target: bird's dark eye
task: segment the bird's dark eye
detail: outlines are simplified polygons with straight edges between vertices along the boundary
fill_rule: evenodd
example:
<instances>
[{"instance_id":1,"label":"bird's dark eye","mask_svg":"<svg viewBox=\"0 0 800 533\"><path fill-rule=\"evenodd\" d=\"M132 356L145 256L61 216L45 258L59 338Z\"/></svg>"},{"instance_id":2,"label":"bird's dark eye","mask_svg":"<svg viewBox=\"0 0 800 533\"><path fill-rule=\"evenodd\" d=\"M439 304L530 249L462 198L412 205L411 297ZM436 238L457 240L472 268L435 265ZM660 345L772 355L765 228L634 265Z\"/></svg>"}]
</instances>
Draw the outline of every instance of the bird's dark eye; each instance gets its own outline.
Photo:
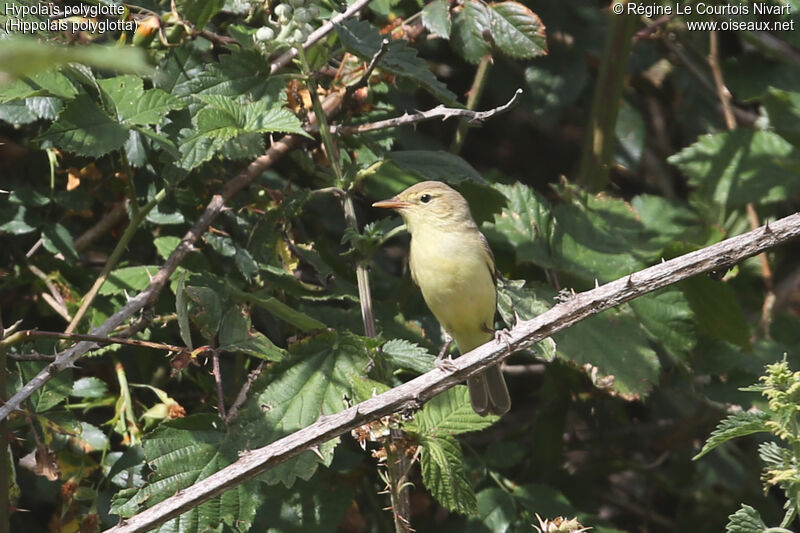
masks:
<instances>
[{"instance_id":1,"label":"bird's dark eye","mask_svg":"<svg viewBox=\"0 0 800 533\"><path fill-rule=\"evenodd\" d=\"M424 194L420 197L420 201L423 203L428 203L432 198L433 197L429 194Z\"/></svg>"}]
</instances>

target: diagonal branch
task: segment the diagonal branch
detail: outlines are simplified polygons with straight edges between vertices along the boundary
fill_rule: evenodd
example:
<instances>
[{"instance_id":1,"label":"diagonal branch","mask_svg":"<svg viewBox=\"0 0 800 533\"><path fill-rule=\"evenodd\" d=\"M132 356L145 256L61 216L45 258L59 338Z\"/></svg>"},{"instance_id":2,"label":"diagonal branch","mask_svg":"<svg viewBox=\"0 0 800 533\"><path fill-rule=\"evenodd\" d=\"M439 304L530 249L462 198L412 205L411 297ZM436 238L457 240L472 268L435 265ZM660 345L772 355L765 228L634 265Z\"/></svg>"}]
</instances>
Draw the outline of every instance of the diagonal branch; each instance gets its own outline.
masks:
<instances>
[{"instance_id":1,"label":"diagonal branch","mask_svg":"<svg viewBox=\"0 0 800 533\"><path fill-rule=\"evenodd\" d=\"M107 336L118 326L136 314L147 305L153 305L177 267L192 249L201 235L207 231L213 221L222 211L227 202L250 184L266 169L301 142L303 137L296 135L287 135L272 144L266 153L252 161L244 171L226 183L220 192L212 197L205 210L156 274L152 278L149 285L103 323L91 331L92 335ZM58 354L55 360L29 381L0 408L0 420L7 418L9 414L19 408L24 401L56 375L67 368L73 367L75 362L88 351L97 347L97 342L83 341ZM326 113L331 113L341 105L342 93L331 93L322 104Z\"/></svg>"},{"instance_id":2,"label":"diagonal branch","mask_svg":"<svg viewBox=\"0 0 800 533\"><path fill-rule=\"evenodd\" d=\"M302 45L302 49L307 49L320 40L334 29L336 25L340 24L344 20L352 16L369 4L371 0L357 0L352 4L343 12L332 18L310 34L306 40ZM298 54L298 48L292 48L281 55L270 64L270 73L273 74L294 59Z\"/></svg>"},{"instance_id":3,"label":"diagonal branch","mask_svg":"<svg viewBox=\"0 0 800 533\"><path fill-rule=\"evenodd\" d=\"M454 372L446 372L436 369L386 392L336 414L322 417L315 423L259 449L246 452L238 461L123 522L108 531L115 533L135 533L149 530L219 494L244 482L302 452L382 416L412 408L506 358L512 353L530 346L586 318L648 293L704 272L723 269L781 243L800 237L800 212L752 231L645 269L575 296L531 320L519 322L510 332L506 342L498 343L492 340L453 361Z\"/></svg>"}]
</instances>

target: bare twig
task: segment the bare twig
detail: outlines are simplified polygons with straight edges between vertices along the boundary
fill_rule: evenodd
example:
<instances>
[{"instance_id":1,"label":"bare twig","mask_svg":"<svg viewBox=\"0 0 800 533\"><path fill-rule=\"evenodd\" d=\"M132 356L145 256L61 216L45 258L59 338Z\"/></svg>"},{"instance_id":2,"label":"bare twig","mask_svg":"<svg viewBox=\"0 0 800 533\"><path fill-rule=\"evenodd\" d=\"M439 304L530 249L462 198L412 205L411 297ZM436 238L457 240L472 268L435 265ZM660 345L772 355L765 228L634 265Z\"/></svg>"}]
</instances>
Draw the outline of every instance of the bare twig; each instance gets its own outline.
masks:
<instances>
[{"instance_id":1,"label":"bare twig","mask_svg":"<svg viewBox=\"0 0 800 533\"><path fill-rule=\"evenodd\" d=\"M90 341L101 345L116 344L121 344L139 347L150 348L174 352L186 351L186 348L168 344L139 340L133 340L124 338L82 334L56 332L36 330L28 330L26 331L21 331L22 338L43 338L62 339L80 341Z\"/></svg>"},{"instance_id":2,"label":"bare twig","mask_svg":"<svg viewBox=\"0 0 800 533\"><path fill-rule=\"evenodd\" d=\"M303 138L298 135L287 135L271 145L265 154L252 161L244 171L226 183L221 192L213 196L204 211L144 290L131 299L120 309L99 326L91 330L93 335L106 336L118 326L136 314L145 306L154 304L170 277L181 262L193 248L196 241L207 229L229 200L245 188L263 172L289 151L300 143ZM83 341L73 347L58 354L55 361L49 365L22 387L0 409L0 420L5 419L12 412L20 407L21 403L58 373L72 366L84 354L98 345L94 342ZM342 93L331 93L322 104L327 113L332 113L341 103Z\"/></svg>"},{"instance_id":3,"label":"bare twig","mask_svg":"<svg viewBox=\"0 0 800 533\"><path fill-rule=\"evenodd\" d=\"M109 231L126 217L127 207L129 200L126 200L115 203L112 207L95 225L90 228L75 240L75 248L79 253L87 248L98 238Z\"/></svg>"},{"instance_id":4,"label":"bare twig","mask_svg":"<svg viewBox=\"0 0 800 533\"><path fill-rule=\"evenodd\" d=\"M218 409L221 419L226 420L227 418L224 401L224 394L222 384L222 379L219 361L219 350L214 349L212 353L212 358L213 372L216 384L218 399Z\"/></svg>"},{"instance_id":5,"label":"bare twig","mask_svg":"<svg viewBox=\"0 0 800 533\"><path fill-rule=\"evenodd\" d=\"M241 388L237 396L228 413L225 423L230 424L238 417L238 410L244 403L246 401L249 390L253 383L260 375L266 363L262 360L257 367L252 371L250 372L246 381Z\"/></svg>"},{"instance_id":6,"label":"bare twig","mask_svg":"<svg viewBox=\"0 0 800 533\"><path fill-rule=\"evenodd\" d=\"M313 424L263 447L246 453L236 462L125 521L108 531L115 533L144 532L309 449L380 417L415 406L499 362L513 353L526 348L586 318L656 290L704 272L722 269L784 242L800 237L800 212L752 231L645 269L575 296L531 320L521 321L510 331L506 342L498 343L492 340L453 361L454 371L447 372L436 369L388 391L336 414L322 417Z\"/></svg>"},{"instance_id":7,"label":"bare twig","mask_svg":"<svg viewBox=\"0 0 800 533\"><path fill-rule=\"evenodd\" d=\"M371 0L357 0L352 4L343 12L326 22L316 30L312 32L303 44L302 49L307 49L332 31L337 24L355 14L369 4ZM272 74L293 60L298 54L298 48L292 48L281 55L270 64L270 73Z\"/></svg>"},{"instance_id":8,"label":"bare twig","mask_svg":"<svg viewBox=\"0 0 800 533\"><path fill-rule=\"evenodd\" d=\"M523 90L518 88L512 98L505 104L487 111L476 111L460 108L451 108L440 105L426 111L416 111L410 114L406 112L402 116L375 122L352 126L331 125L329 131L333 134L348 135L407 125L439 118L443 121L452 118L462 118L473 124L480 123L498 114L508 111L516 102ZM308 131L316 131L317 127L308 127Z\"/></svg>"},{"instance_id":9,"label":"bare twig","mask_svg":"<svg viewBox=\"0 0 800 533\"><path fill-rule=\"evenodd\" d=\"M721 104L723 114L727 128L730 130L736 129L736 120L732 109L731 100L731 94L725 85L719 62L719 41L717 31L713 30L709 32L709 52L708 61L712 74L718 98Z\"/></svg>"},{"instance_id":10,"label":"bare twig","mask_svg":"<svg viewBox=\"0 0 800 533\"><path fill-rule=\"evenodd\" d=\"M348 97L357 90L368 85L369 79L372 73L380 60L387 51L390 42L388 38L384 38L378 51L374 54L361 78L355 83L347 87L346 92L346 97Z\"/></svg>"},{"instance_id":11,"label":"bare twig","mask_svg":"<svg viewBox=\"0 0 800 533\"><path fill-rule=\"evenodd\" d=\"M42 297L48 305L68 323L71 319L64 299L57 288L47 276L44 272L34 265L26 258L25 261L26 265L31 272L43 282L49 291L49 294L42 292Z\"/></svg>"},{"instance_id":12,"label":"bare twig","mask_svg":"<svg viewBox=\"0 0 800 533\"><path fill-rule=\"evenodd\" d=\"M736 121L731 103L732 97L725 84L723 75L719 60L719 50L718 35L716 31L711 31L709 35L709 55L708 60L718 97L720 101L727 129L731 131L736 129ZM776 299L774 289L774 281L772 272L766 252L758 255L766 292L763 303L761 316L757 330L758 335L768 338L774 304ZM760 224L759 218L753 203L749 201L746 205L747 216L751 229L757 228Z\"/></svg>"},{"instance_id":13,"label":"bare twig","mask_svg":"<svg viewBox=\"0 0 800 533\"><path fill-rule=\"evenodd\" d=\"M492 63L492 57L488 54L481 59L475 74L472 85L469 91L466 106L467 110L474 110L477 106L481 98L486 81L489 69ZM469 125L465 122L459 122L458 126L450 147L450 152L456 154L460 153L467 136Z\"/></svg>"}]
</instances>

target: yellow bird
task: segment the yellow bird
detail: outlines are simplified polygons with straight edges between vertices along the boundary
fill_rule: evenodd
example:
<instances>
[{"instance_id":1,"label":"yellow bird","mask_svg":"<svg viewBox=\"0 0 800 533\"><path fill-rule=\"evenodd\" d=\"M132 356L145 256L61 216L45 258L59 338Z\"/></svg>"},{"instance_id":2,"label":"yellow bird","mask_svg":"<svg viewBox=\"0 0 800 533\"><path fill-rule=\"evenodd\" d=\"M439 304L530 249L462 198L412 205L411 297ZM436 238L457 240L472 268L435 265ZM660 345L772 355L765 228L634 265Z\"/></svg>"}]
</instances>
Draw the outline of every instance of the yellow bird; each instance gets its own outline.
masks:
<instances>
[{"instance_id":1,"label":"yellow bird","mask_svg":"<svg viewBox=\"0 0 800 533\"><path fill-rule=\"evenodd\" d=\"M410 252L410 268L413 280L420 288L426 303L444 329L455 341L461 353L465 353L493 338L493 326L496 306L495 269L494 258L485 236L480 232L471 215L468 203L456 190L441 182L425 181L412 186L390 199L373 203L374 207L395 209L402 216L411 235ZM509 393L499 366L495 366L467 380L472 407L481 417L491 413L502 415L510 409Z\"/></svg>"}]
</instances>

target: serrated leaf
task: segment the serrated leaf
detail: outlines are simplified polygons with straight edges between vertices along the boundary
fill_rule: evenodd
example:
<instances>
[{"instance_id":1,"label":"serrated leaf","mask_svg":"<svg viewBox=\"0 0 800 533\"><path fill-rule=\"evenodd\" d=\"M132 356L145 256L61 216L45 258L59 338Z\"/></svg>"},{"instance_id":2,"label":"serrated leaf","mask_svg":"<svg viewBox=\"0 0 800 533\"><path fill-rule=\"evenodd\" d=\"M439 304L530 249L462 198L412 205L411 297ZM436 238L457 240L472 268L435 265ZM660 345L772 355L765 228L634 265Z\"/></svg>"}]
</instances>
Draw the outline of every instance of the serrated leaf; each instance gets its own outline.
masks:
<instances>
[{"instance_id":1,"label":"serrated leaf","mask_svg":"<svg viewBox=\"0 0 800 533\"><path fill-rule=\"evenodd\" d=\"M705 332L713 338L736 344L746 350L751 349L750 334L751 327L742 309L734 289L726 283L712 280L706 276L695 276L682 282L680 286L695 315L695 322L699 330Z\"/></svg>"},{"instance_id":2,"label":"serrated leaf","mask_svg":"<svg viewBox=\"0 0 800 533\"><path fill-rule=\"evenodd\" d=\"M340 336L332 331L306 339L290 346L290 357L274 366L269 372L253 384L247 401L240 411L235 430L242 448L252 449L266 444L309 425L321 416L338 412L346 407L345 398L354 398L352 383L363 378L368 360L367 350L359 338L351 336ZM331 464L333 449L338 441L334 439L319 448L319 456L313 452L306 451L262 475L260 479L271 485L281 481L289 488L297 478L308 479L317 469L320 463Z\"/></svg>"},{"instance_id":3,"label":"serrated leaf","mask_svg":"<svg viewBox=\"0 0 800 533\"><path fill-rule=\"evenodd\" d=\"M463 9L455 16L451 43L454 50L470 63L476 64L491 51L491 11L486 4L478 0L467 0L464 4Z\"/></svg>"},{"instance_id":4,"label":"serrated leaf","mask_svg":"<svg viewBox=\"0 0 800 533\"><path fill-rule=\"evenodd\" d=\"M554 232L555 222L551 215L549 202L531 188L521 183L516 183L512 186L502 185L495 186L508 200L507 206L499 215L495 215L494 228L500 233L512 244L518 262L530 261L543 268L553 268L554 262L550 248Z\"/></svg>"},{"instance_id":5,"label":"serrated leaf","mask_svg":"<svg viewBox=\"0 0 800 533\"><path fill-rule=\"evenodd\" d=\"M298 310L294 309L273 297L260 297L256 295L253 299L254 303L271 313L281 320L295 326L303 331L308 331L324 329L326 325L318 320Z\"/></svg>"},{"instance_id":6,"label":"serrated leaf","mask_svg":"<svg viewBox=\"0 0 800 533\"><path fill-rule=\"evenodd\" d=\"M386 156L404 170L415 174L425 179L443 181L456 186L464 180L471 180L481 184L486 183L480 174L466 161L457 155L442 151L423 150L392 151Z\"/></svg>"},{"instance_id":7,"label":"serrated leaf","mask_svg":"<svg viewBox=\"0 0 800 533\"><path fill-rule=\"evenodd\" d=\"M384 357L395 367L420 374L430 371L434 368L435 357L424 348L418 345L402 339L393 339L386 342L381 349L382 356Z\"/></svg>"},{"instance_id":8,"label":"serrated leaf","mask_svg":"<svg viewBox=\"0 0 800 533\"><path fill-rule=\"evenodd\" d=\"M184 292L189 301L188 308L188 314L190 319L197 327L200 331L201 335L208 341L212 340L219 329L222 316L222 309L220 299L214 290L208 287L194 286L185 286Z\"/></svg>"},{"instance_id":9,"label":"serrated leaf","mask_svg":"<svg viewBox=\"0 0 800 533\"><path fill-rule=\"evenodd\" d=\"M769 428L765 425L770 419L770 413L760 412L741 412L730 415L719 423L717 427L711 434L704 445L702 449L692 460L698 459L721 444L735 438L759 432L768 432Z\"/></svg>"},{"instance_id":10,"label":"serrated leaf","mask_svg":"<svg viewBox=\"0 0 800 533\"><path fill-rule=\"evenodd\" d=\"M196 415L182 419L163 423L143 441L145 457L153 473L145 486L138 488L121 490L112 500L111 511L124 517L129 517L210 476L238 459L237 450L232 446L224 424L214 415ZM247 529L261 500L257 482L251 480L239 485L167 522L154 531L165 532L180 531L192 533L218 529L222 523L232 527Z\"/></svg>"},{"instance_id":11,"label":"serrated leaf","mask_svg":"<svg viewBox=\"0 0 800 533\"><path fill-rule=\"evenodd\" d=\"M762 533L767 531L767 527L757 510L743 503L738 511L728 517L729 521L726 527L726 533Z\"/></svg>"},{"instance_id":12,"label":"serrated leaf","mask_svg":"<svg viewBox=\"0 0 800 533\"><path fill-rule=\"evenodd\" d=\"M61 254L67 261L74 262L79 259L72 237L67 229L59 223L47 224L42 231L42 242L44 247L50 252L54 254Z\"/></svg>"},{"instance_id":13,"label":"serrated leaf","mask_svg":"<svg viewBox=\"0 0 800 533\"><path fill-rule=\"evenodd\" d=\"M444 436L428 437L422 441L422 452L420 458L423 482L433 497L442 505L449 510L465 515L478 516L476 495L464 471L463 459L460 446L453 436Z\"/></svg>"},{"instance_id":14,"label":"serrated leaf","mask_svg":"<svg viewBox=\"0 0 800 533\"><path fill-rule=\"evenodd\" d=\"M30 403L34 413L40 414L45 412L58 405L66 399L70 394L72 390L72 383L71 372L62 372L57 374L42 387L35 391L31 396ZM28 383L35 376L47 366L46 363L22 361L17 363L20 372L18 376L24 383ZM22 383L15 383L18 387L22 387Z\"/></svg>"},{"instance_id":15,"label":"serrated leaf","mask_svg":"<svg viewBox=\"0 0 800 533\"><path fill-rule=\"evenodd\" d=\"M491 34L495 44L501 51L510 56L519 59L527 59L545 54L547 49L544 27L538 15L522 4L514 1L507 1L490 4L490 18Z\"/></svg>"},{"instance_id":16,"label":"serrated leaf","mask_svg":"<svg viewBox=\"0 0 800 533\"><path fill-rule=\"evenodd\" d=\"M168 112L186 106L182 101L160 89L143 90L143 79L134 76L126 75L97 81L107 97L108 104L115 109L117 118L120 122L130 125L140 125L157 124L162 122Z\"/></svg>"},{"instance_id":17,"label":"serrated leaf","mask_svg":"<svg viewBox=\"0 0 800 533\"><path fill-rule=\"evenodd\" d=\"M796 147L800 147L800 92L790 91L785 91L770 87L767 93L761 102L765 109L769 117L770 126L780 135Z\"/></svg>"},{"instance_id":18,"label":"serrated leaf","mask_svg":"<svg viewBox=\"0 0 800 533\"><path fill-rule=\"evenodd\" d=\"M128 129L118 123L103 111L84 93L69 102L58 118L45 133L40 136L39 140L43 142L77 154L92 157L97 157L122 147L128 137Z\"/></svg>"},{"instance_id":19,"label":"serrated leaf","mask_svg":"<svg viewBox=\"0 0 800 533\"><path fill-rule=\"evenodd\" d=\"M424 60L418 57L416 50L412 48L403 40L390 40L387 50L378 64L379 69L391 71L396 74L413 80L439 100L450 103L458 101L456 95L437 79ZM373 25L365 21L349 19L335 28L345 49L369 61L380 49L383 37Z\"/></svg>"},{"instance_id":20,"label":"serrated leaf","mask_svg":"<svg viewBox=\"0 0 800 533\"><path fill-rule=\"evenodd\" d=\"M657 258L662 247L651 241L651 233L646 230L630 205L622 200L604 195L586 197L585 204L577 202L559 204L550 211L555 220L554 234L550 248L554 255L557 268L571 273L588 281L609 281L640 270L646 266L646 262Z\"/></svg>"},{"instance_id":21,"label":"serrated leaf","mask_svg":"<svg viewBox=\"0 0 800 533\"><path fill-rule=\"evenodd\" d=\"M199 29L202 29L211 19L215 15L225 6L225 0L176 0L176 5L181 16L190 21Z\"/></svg>"},{"instance_id":22,"label":"serrated leaf","mask_svg":"<svg viewBox=\"0 0 800 533\"><path fill-rule=\"evenodd\" d=\"M596 385L611 387L626 398L631 399L646 395L657 381L660 367L659 361L638 321L628 313L612 310L593 316L574 325L564 332L554 336L558 349L558 355L581 366L588 364L597 368ZM604 381L605 376L613 376L613 382Z\"/></svg>"},{"instance_id":23,"label":"serrated leaf","mask_svg":"<svg viewBox=\"0 0 800 533\"><path fill-rule=\"evenodd\" d=\"M514 501L509 492L498 487L492 487L480 491L477 495L477 504L479 517L484 526L494 533L504 533L510 530L512 521L515 521L517 513Z\"/></svg>"},{"instance_id":24,"label":"serrated leaf","mask_svg":"<svg viewBox=\"0 0 800 533\"><path fill-rule=\"evenodd\" d=\"M142 266L124 267L111 271L106 281L99 291L99 295L121 294L126 291L130 294L134 294L146 288L152 277L160 268L154 265L144 265Z\"/></svg>"},{"instance_id":25,"label":"serrated leaf","mask_svg":"<svg viewBox=\"0 0 800 533\"><path fill-rule=\"evenodd\" d=\"M425 5L422 11L422 20L424 27L428 29L433 35L448 39L450 35L451 27L451 20L449 10L449 6L447 0L435 0Z\"/></svg>"},{"instance_id":26,"label":"serrated leaf","mask_svg":"<svg viewBox=\"0 0 800 533\"><path fill-rule=\"evenodd\" d=\"M163 259L166 260L181 242L181 238L176 236L160 236L153 239L153 243L159 256Z\"/></svg>"},{"instance_id":27,"label":"serrated leaf","mask_svg":"<svg viewBox=\"0 0 800 533\"><path fill-rule=\"evenodd\" d=\"M265 360L278 361L284 358L286 352L273 344L266 336L259 332L251 330L250 315L237 306L233 306L226 313L221 324L219 334L219 350L235 353L240 352Z\"/></svg>"},{"instance_id":28,"label":"serrated leaf","mask_svg":"<svg viewBox=\"0 0 800 533\"><path fill-rule=\"evenodd\" d=\"M741 207L748 203L763 204L783 201L800 191L800 175L796 170L800 162L800 153L787 141L774 132L739 129L732 131L702 136L697 142L668 158L668 162L678 167L688 178L689 184L708 197L721 204L734 207Z\"/></svg>"},{"instance_id":29,"label":"serrated leaf","mask_svg":"<svg viewBox=\"0 0 800 533\"><path fill-rule=\"evenodd\" d=\"M55 68L37 73L9 84L0 86L0 103L4 103L20 99L24 99L36 96L54 96L66 99L70 99L79 93L68 77Z\"/></svg>"},{"instance_id":30,"label":"serrated leaf","mask_svg":"<svg viewBox=\"0 0 800 533\"><path fill-rule=\"evenodd\" d=\"M433 436L452 435L481 430L491 425L500 418L495 415L481 416L474 412L471 406L467 386L459 385L441 393L426 403L422 410L415 415L414 421L408 424L409 431L416 432L424 436Z\"/></svg>"},{"instance_id":31,"label":"serrated leaf","mask_svg":"<svg viewBox=\"0 0 800 533\"><path fill-rule=\"evenodd\" d=\"M687 300L681 291L673 288L669 288L642 296L631 301L630 305L646 330L674 356L683 357L696 345L696 334L694 324L694 314Z\"/></svg>"},{"instance_id":32,"label":"serrated leaf","mask_svg":"<svg viewBox=\"0 0 800 533\"><path fill-rule=\"evenodd\" d=\"M109 391L105 382L95 377L83 377L74 382L72 386L71 396L94 399L95 398L101 398L107 395Z\"/></svg>"}]
</instances>

